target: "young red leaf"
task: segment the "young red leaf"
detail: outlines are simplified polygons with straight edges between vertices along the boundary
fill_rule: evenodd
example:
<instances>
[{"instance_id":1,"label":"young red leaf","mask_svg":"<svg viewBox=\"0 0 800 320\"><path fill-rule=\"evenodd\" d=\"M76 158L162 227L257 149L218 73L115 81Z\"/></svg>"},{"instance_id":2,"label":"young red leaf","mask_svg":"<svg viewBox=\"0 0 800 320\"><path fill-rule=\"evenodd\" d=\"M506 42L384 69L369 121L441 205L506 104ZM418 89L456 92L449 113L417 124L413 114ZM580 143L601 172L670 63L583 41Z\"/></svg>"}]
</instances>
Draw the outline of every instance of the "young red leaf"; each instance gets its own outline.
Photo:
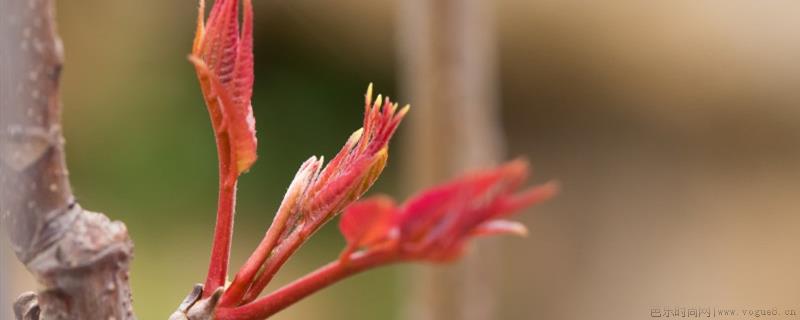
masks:
<instances>
[{"instance_id":1,"label":"young red leaf","mask_svg":"<svg viewBox=\"0 0 800 320\"><path fill-rule=\"evenodd\" d=\"M342 149L327 165L310 187L303 209L309 216L310 220L315 221L313 228L318 224L326 222L350 203L360 197L375 182L385 166L388 158L388 143L402 119L409 110L409 105L399 110L397 104L391 102L388 97L384 100L379 94L376 100L372 103L372 84L370 84L365 95L365 110L363 127L352 134Z\"/></svg>"},{"instance_id":2,"label":"young red leaf","mask_svg":"<svg viewBox=\"0 0 800 320\"><path fill-rule=\"evenodd\" d=\"M255 134L255 122L252 111L251 100L253 81L253 46L252 33L253 29L251 0L244 0L242 29L240 33L238 19L239 5L238 0L219 0L214 3L207 24L203 23L204 0L200 0L200 4L196 35L190 60L195 66L206 103L212 118L212 125L219 141L223 135L229 142L228 159L237 175L249 169L257 158L256 153L257 140Z\"/></svg>"},{"instance_id":3,"label":"young red leaf","mask_svg":"<svg viewBox=\"0 0 800 320\"><path fill-rule=\"evenodd\" d=\"M390 231L395 213L397 209L394 201L387 196L378 196L354 203L347 207L340 221L339 226L341 232L345 238L347 243L347 247L341 256L344 260L355 250L361 247L369 247L385 240Z\"/></svg>"},{"instance_id":4,"label":"young red leaf","mask_svg":"<svg viewBox=\"0 0 800 320\"><path fill-rule=\"evenodd\" d=\"M550 198L556 193L557 188L554 182L517 192L527 176L528 168L524 161L516 160L495 169L476 172L442 185L434 187L411 198L402 207L378 210L376 203L392 203L385 199L374 200L370 199L355 203L347 208L342 218L341 230L348 242L347 254L355 247L369 247L384 242L396 244L395 249L406 259L444 262L457 258L461 255L465 244L471 237L484 235L509 234L525 235L527 231L523 224L500 219L523 208ZM363 234L370 235L365 242ZM369 210L375 215L370 218Z\"/></svg>"}]
</instances>

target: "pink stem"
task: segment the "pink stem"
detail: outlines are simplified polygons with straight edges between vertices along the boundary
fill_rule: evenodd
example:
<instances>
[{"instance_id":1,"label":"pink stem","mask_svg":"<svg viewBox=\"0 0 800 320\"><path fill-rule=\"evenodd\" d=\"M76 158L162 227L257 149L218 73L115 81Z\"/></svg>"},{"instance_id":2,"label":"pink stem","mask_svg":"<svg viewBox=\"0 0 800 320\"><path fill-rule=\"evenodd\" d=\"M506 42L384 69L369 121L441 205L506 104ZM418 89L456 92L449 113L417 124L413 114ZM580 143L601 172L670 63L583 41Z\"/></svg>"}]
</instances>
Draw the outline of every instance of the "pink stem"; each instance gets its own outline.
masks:
<instances>
[{"instance_id":1,"label":"pink stem","mask_svg":"<svg viewBox=\"0 0 800 320\"><path fill-rule=\"evenodd\" d=\"M227 135L221 134L217 135L217 148L219 160L219 187L217 217L216 222L209 266L203 292L203 297L208 297L219 287L224 286L227 276L232 238L233 228L233 221L236 198L236 194L237 174L231 165L230 146Z\"/></svg>"},{"instance_id":2,"label":"pink stem","mask_svg":"<svg viewBox=\"0 0 800 320\"><path fill-rule=\"evenodd\" d=\"M352 275L366 270L398 261L399 257L394 250L382 250L381 251L361 252L355 253L344 263L340 260L334 261L307 275L283 287L264 297L242 306L231 308L218 308L215 313L217 320L241 320L264 319L271 316L310 295L332 284Z\"/></svg>"},{"instance_id":3,"label":"pink stem","mask_svg":"<svg viewBox=\"0 0 800 320\"><path fill-rule=\"evenodd\" d=\"M266 260L277 244L280 236L283 232L291 212L289 208L282 205L277 214L272 224L256 249L237 273L230 286L226 290L220 300L219 306L234 306L238 305Z\"/></svg>"},{"instance_id":4,"label":"pink stem","mask_svg":"<svg viewBox=\"0 0 800 320\"><path fill-rule=\"evenodd\" d=\"M229 288L224 293L219 303L219 306L236 306L245 294L256 275L269 256L277 241L277 236L272 236L269 232L262 240L257 248L251 255L234 278Z\"/></svg>"},{"instance_id":5,"label":"pink stem","mask_svg":"<svg viewBox=\"0 0 800 320\"><path fill-rule=\"evenodd\" d=\"M247 303L255 300L274 277L280 269L296 251L300 248L307 238L303 236L301 230L297 230L293 232L278 246L267 260L262 271L253 282L241 299L240 303Z\"/></svg>"}]
</instances>

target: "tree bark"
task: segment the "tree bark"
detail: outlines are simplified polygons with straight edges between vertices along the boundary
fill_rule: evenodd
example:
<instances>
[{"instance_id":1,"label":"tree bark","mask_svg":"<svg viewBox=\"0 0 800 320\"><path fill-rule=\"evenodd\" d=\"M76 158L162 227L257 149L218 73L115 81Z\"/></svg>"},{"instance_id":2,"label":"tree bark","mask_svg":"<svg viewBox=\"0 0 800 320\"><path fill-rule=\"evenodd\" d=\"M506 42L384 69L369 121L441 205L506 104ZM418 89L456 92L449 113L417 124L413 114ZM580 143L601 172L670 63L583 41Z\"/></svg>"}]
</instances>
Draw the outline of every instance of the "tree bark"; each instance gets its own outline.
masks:
<instances>
[{"instance_id":1,"label":"tree bark","mask_svg":"<svg viewBox=\"0 0 800 320\"><path fill-rule=\"evenodd\" d=\"M505 147L503 141L497 100L494 31L491 0L408 0L399 2L399 42L403 90L413 107L413 115L409 118L405 153L407 191L441 182L470 169L495 165L502 159ZM423 320L450 319L483 320L496 319L494 278L497 270L497 245L494 240L481 239L463 261L455 266L415 267L408 319Z\"/></svg>"},{"instance_id":2,"label":"tree bark","mask_svg":"<svg viewBox=\"0 0 800 320\"><path fill-rule=\"evenodd\" d=\"M62 46L56 31L54 0L0 0L0 42L0 147L0 215L9 235L14 252L19 259L45 288L39 292L22 294L15 304L14 309L17 319L134 319L131 304L128 269L133 247L124 224L110 221L105 215L84 210L76 201L71 191L64 155L64 140L61 133L60 116L59 80L63 58Z\"/></svg>"}]
</instances>

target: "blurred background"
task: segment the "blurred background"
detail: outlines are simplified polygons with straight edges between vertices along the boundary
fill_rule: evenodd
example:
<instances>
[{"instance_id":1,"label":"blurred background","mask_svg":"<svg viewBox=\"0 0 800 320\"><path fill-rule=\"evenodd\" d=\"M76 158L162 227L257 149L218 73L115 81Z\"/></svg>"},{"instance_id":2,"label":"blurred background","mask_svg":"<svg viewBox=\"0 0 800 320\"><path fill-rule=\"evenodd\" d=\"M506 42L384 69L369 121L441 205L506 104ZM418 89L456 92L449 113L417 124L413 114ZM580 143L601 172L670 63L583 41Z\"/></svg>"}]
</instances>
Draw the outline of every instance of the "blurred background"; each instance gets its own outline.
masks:
<instances>
[{"instance_id":1,"label":"blurred background","mask_svg":"<svg viewBox=\"0 0 800 320\"><path fill-rule=\"evenodd\" d=\"M490 86L499 140L495 158L527 157L534 166L534 182L559 179L563 190L557 198L519 215L532 231L529 237L496 240L492 245L494 287L486 288L495 299L492 319L647 319L655 306L800 309L800 98L800 1L635 1L589 2L573 0L500 0L483 4L490 21L484 25L491 53L483 63L493 68L484 85ZM58 2L58 22L67 57L62 81L67 155L74 190L83 206L126 222L136 246L131 275L135 310L140 319L165 319L205 272L213 227L217 180L215 151L209 121L194 72L186 59L194 33L196 1L121 1L75 0ZM258 243L298 165L310 155L332 156L360 124L364 89L372 81L377 91L414 106L394 145L388 169L373 191L404 198L412 192L403 180L418 153L406 152L418 143L448 143L440 136L419 137L409 131L430 106L416 104L408 67L409 41L422 36L406 25L402 1L255 0L256 79L253 102L257 122L260 160L241 180L232 265L235 270ZM365 273L326 290L277 315L274 319L409 319L418 267L396 266ZM290 263L275 282L284 283L336 257L344 242L333 225L324 228ZM37 286L9 251L3 236L3 318L10 318L9 298ZM463 118L455 111L448 120L457 123Z\"/></svg>"}]
</instances>

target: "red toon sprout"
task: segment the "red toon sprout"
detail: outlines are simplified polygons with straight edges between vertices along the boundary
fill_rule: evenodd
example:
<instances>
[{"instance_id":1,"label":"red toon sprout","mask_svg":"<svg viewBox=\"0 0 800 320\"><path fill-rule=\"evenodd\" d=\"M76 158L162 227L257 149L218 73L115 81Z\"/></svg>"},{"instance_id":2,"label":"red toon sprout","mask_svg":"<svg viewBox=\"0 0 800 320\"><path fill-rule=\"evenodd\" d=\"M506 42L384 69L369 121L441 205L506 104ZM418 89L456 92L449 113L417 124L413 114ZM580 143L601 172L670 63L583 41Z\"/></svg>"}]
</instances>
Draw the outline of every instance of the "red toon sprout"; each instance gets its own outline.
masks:
<instances>
[{"instance_id":1,"label":"red toon sprout","mask_svg":"<svg viewBox=\"0 0 800 320\"><path fill-rule=\"evenodd\" d=\"M312 234L349 204L363 195L377 179L385 167L388 157L388 143L410 107L408 106L398 109L398 104L391 102L389 98L382 99L380 94L373 103L372 96L372 84L369 84L365 98L365 110L363 127L352 134L338 154L323 168L323 158L312 157L303 164L292 182L270 227L261 243L237 274L220 301L220 306L233 306L254 300L272 279L275 274L286 261Z\"/></svg>"},{"instance_id":2,"label":"red toon sprout","mask_svg":"<svg viewBox=\"0 0 800 320\"><path fill-rule=\"evenodd\" d=\"M203 21L204 0L200 0L200 4L196 35L190 59L195 66L205 99L212 116L212 122L216 135L226 135L231 145L228 157L234 165L238 175L249 169L256 160L256 149L255 122L252 111L251 98L254 79L253 68L253 28L251 0L243 0L243 20L241 33L239 31L238 12L239 5L238 0L221 0L214 3L206 26Z\"/></svg>"},{"instance_id":3,"label":"red toon sprout","mask_svg":"<svg viewBox=\"0 0 800 320\"><path fill-rule=\"evenodd\" d=\"M218 151L220 178L219 203L210 265L204 289L204 296L208 296L217 288L221 287L226 280L232 232L237 177L249 169L256 160L256 149L255 122L252 111L251 100L253 81L253 44L252 35L253 29L251 0L243 0L243 23L239 32L239 0L219 0L214 3L206 25L204 21L205 0L200 0L196 33L191 54L189 58L194 65L211 119Z\"/></svg>"},{"instance_id":4,"label":"red toon sprout","mask_svg":"<svg viewBox=\"0 0 800 320\"><path fill-rule=\"evenodd\" d=\"M528 175L528 166L525 161L515 160L497 168L471 173L451 182L427 190L399 205L386 195L358 201L381 174L388 160L388 144L409 109L378 95L374 102L370 83L365 98L363 127L352 134L337 155L326 165L322 157L312 157L302 164L290 185L266 234L231 282L226 286L234 216L236 187L239 176L250 168L257 158L255 128L251 102L253 87L253 17L251 0L243 0L240 26L238 0L216 0L206 21L204 0L200 0L196 34L189 59L194 65L211 120L216 141L219 163L219 197L216 223L208 272L204 286L198 286L173 316L177 319L254 320L267 318L309 295L353 274L387 264L406 261L449 262L461 256L470 239L477 236L501 234L526 234L526 226L506 219L513 213L553 196L558 188L552 183L520 190ZM290 257L320 228L343 211L339 227L347 243L339 259L260 298L260 294Z\"/></svg>"},{"instance_id":5,"label":"red toon sprout","mask_svg":"<svg viewBox=\"0 0 800 320\"><path fill-rule=\"evenodd\" d=\"M519 191L527 176L528 167L525 161L516 160L495 169L476 172L442 185L428 189L399 206L389 197L379 196L353 203L347 207L340 221L340 229L347 242L347 246L339 259L259 299L234 307L217 309L216 315L219 320L250 319L264 319L311 294L351 275L373 268L397 262L414 261L448 262L461 256L468 241L475 236L499 234L511 234L524 235L527 229L521 224L505 219L513 213L554 196L558 186L552 182Z\"/></svg>"}]
</instances>

